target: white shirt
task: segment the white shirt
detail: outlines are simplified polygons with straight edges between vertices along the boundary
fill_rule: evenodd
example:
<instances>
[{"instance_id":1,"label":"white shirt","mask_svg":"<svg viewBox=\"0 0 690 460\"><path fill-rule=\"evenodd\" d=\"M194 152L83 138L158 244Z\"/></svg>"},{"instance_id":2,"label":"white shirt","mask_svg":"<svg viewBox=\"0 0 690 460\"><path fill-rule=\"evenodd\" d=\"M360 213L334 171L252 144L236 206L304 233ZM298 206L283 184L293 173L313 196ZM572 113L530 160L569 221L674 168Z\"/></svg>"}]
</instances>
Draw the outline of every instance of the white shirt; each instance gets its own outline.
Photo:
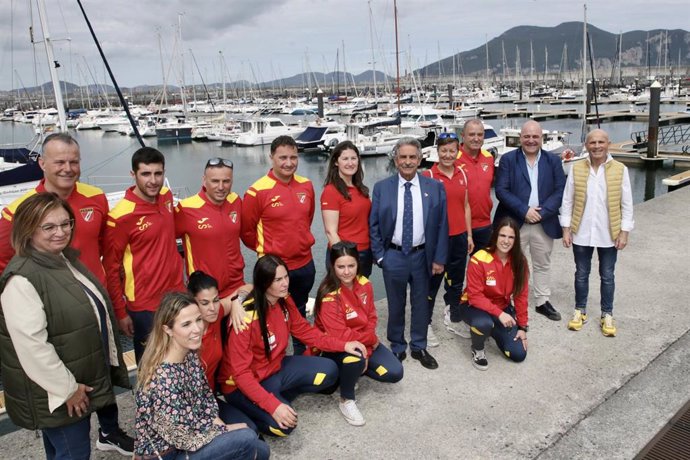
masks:
<instances>
[{"instance_id":1,"label":"white shirt","mask_svg":"<svg viewBox=\"0 0 690 460\"><path fill-rule=\"evenodd\" d=\"M16 275L9 279L0 297L8 331L22 368L29 378L47 392L49 409L51 413L63 404L77 391L77 383L74 377L58 356L52 344L48 342L47 321L42 300L33 285L24 277ZM65 260L67 265L76 278L92 290L102 303L107 304L94 285ZM108 316L109 347L110 361L116 365L118 361L117 351L114 341L112 325ZM98 312L91 298L87 295L97 318Z\"/></svg>"},{"instance_id":2,"label":"white shirt","mask_svg":"<svg viewBox=\"0 0 690 460\"><path fill-rule=\"evenodd\" d=\"M410 188L412 197L413 211L413 237L412 246L415 247L425 243L424 228L423 209L420 183L418 174L415 174L413 178L409 182L413 184ZM396 220L394 233L391 242L398 246L402 246L402 231L403 223L404 203L405 185L408 181L398 174L399 180L398 184L397 211Z\"/></svg>"},{"instance_id":3,"label":"white shirt","mask_svg":"<svg viewBox=\"0 0 690 460\"><path fill-rule=\"evenodd\" d=\"M573 243L580 246L599 247L603 248L615 246L610 234L610 226L608 208L608 198L605 171L605 164L612 160L610 154L605 163L599 166L596 173L590 164L587 182L586 201L578 232L573 234ZM624 167L621 201L621 231L630 231L634 228L632 191L627 167ZM571 171L566 182L559 219L562 227L570 227L571 225L575 188L574 175Z\"/></svg>"},{"instance_id":4,"label":"white shirt","mask_svg":"<svg viewBox=\"0 0 690 460\"><path fill-rule=\"evenodd\" d=\"M539 162L541 155L541 151L540 149L533 164L531 166L527 156L523 151L523 156L524 156L528 174L530 181L531 189L528 204L529 207L535 208L539 206L539 193L538 188L539 166Z\"/></svg>"}]
</instances>

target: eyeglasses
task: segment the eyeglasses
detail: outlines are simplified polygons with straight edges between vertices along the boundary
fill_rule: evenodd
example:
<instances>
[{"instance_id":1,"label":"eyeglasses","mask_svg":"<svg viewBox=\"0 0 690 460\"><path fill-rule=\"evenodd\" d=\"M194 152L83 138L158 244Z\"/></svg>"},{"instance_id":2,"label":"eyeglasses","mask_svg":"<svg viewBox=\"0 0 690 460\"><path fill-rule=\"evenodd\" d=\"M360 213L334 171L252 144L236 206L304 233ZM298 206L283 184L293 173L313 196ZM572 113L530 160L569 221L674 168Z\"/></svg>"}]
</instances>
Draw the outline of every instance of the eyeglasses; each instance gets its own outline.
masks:
<instances>
[{"instance_id":1,"label":"eyeglasses","mask_svg":"<svg viewBox=\"0 0 690 460\"><path fill-rule=\"evenodd\" d=\"M207 165L206 163L206 168L218 166L222 164L222 165L227 167L231 169L233 169L233 162L230 160L218 157L216 157L208 160Z\"/></svg>"},{"instance_id":2,"label":"eyeglasses","mask_svg":"<svg viewBox=\"0 0 690 460\"><path fill-rule=\"evenodd\" d=\"M41 230L47 234L53 235L57 233L58 227L62 232L66 233L70 232L74 227L75 222L73 218L69 220L64 222L60 224L54 224L50 223L46 224L40 226Z\"/></svg>"},{"instance_id":3,"label":"eyeglasses","mask_svg":"<svg viewBox=\"0 0 690 460\"><path fill-rule=\"evenodd\" d=\"M443 132L439 134L438 137L439 140L448 139L448 138L458 140L458 135L452 132Z\"/></svg>"}]
</instances>

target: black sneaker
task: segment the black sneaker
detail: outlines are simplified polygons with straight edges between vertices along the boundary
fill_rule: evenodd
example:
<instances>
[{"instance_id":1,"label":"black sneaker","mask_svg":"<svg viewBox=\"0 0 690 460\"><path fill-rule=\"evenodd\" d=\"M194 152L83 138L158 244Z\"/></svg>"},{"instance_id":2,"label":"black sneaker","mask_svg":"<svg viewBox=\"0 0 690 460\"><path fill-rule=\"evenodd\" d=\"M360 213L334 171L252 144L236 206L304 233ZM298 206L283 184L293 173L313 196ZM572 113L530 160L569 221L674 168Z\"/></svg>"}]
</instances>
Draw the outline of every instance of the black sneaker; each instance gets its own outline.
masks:
<instances>
[{"instance_id":1,"label":"black sneaker","mask_svg":"<svg viewBox=\"0 0 690 460\"><path fill-rule=\"evenodd\" d=\"M541 314L545 316L549 319L555 321L561 321L561 314L553 307L549 301L547 301L541 305L536 307L536 312Z\"/></svg>"},{"instance_id":2,"label":"black sneaker","mask_svg":"<svg viewBox=\"0 0 690 460\"><path fill-rule=\"evenodd\" d=\"M472 363L474 367L480 370L484 371L488 369L488 361L486 358L484 350L476 350L472 349Z\"/></svg>"},{"instance_id":3,"label":"black sneaker","mask_svg":"<svg viewBox=\"0 0 690 460\"><path fill-rule=\"evenodd\" d=\"M134 439L126 434L124 431L118 428L117 432L109 433L106 437L99 428L99 435L96 444L96 449L103 451L117 451L122 455L131 457L134 453Z\"/></svg>"}]
</instances>

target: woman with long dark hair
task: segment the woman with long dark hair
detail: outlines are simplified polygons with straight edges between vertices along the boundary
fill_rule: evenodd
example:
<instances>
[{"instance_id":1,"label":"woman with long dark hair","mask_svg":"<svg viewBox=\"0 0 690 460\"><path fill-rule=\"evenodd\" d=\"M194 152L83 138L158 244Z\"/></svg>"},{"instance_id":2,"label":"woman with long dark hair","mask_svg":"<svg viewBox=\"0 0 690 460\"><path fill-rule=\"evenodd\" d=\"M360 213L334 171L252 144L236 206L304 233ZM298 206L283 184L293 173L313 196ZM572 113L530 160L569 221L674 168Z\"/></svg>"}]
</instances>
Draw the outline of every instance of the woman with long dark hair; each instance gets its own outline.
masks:
<instances>
[{"instance_id":1,"label":"woman with long dark hair","mask_svg":"<svg viewBox=\"0 0 690 460\"><path fill-rule=\"evenodd\" d=\"M463 319L470 327L471 332L473 365L480 370L485 370L489 367L484 348L485 342L488 337L494 338L500 350L506 357L515 362L521 362L526 358L527 350L528 312L528 286L529 274L527 262L520 246L520 231L516 221L506 216L494 228L488 247L475 253L468 263L466 296L469 306L463 309Z\"/></svg>"},{"instance_id":2,"label":"woman with long dark hair","mask_svg":"<svg viewBox=\"0 0 690 460\"><path fill-rule=\"evenodd\" d=\"M277 436L286 436L297 426L297 414L291 404L292 400L301 393L322 391L334 385L338 377L338 368L330 359L311 356L285 356L290 334L308 346L334 352L346 352L364 359L368 356L366 347L358 341L348 341L326 335L312 326L301 316L288 292L289 280L287 266L278 256L266 255L257 260L253 273L253 289L244 305L248 327L237 334L229 334L228 349L233 352L224 354L220 372L222 390L228 402L241 410L255 422L261 432Z\"/></svg>"},{"instance_id":3,"label":"woman with long dark hair","mask_svg":"<svg viewBox=\"0 0 690 460\"><path fill-rule=\"evenodd\" d=\"M323 353L322 356L332 359L339 368L340 397L339 408L347 422L355 426L365 425L365 420L358 408L355 399L355 386L361 375L365 375L378 381L394 383L403 378L403 366L388 348L381 344L376 335L377 317L372 284L366 277L358 275L358 253L356 243L341 241L331 246L328 272L318 288L315 307L315 325L327 335L347 340L356 340L366 345L368 358L364 359L346 352L336 353Z\"/></svg>"},{"instance_id":4,"label":"woman with long dark hair","mask_svg":"<svg viewBox=\"0 0 690 460\"><path fill-rule=\"evenodd\" d=\"M343 141L334 148L330 156L324 188L321 197L322 216L329 247L341 240L356 242L359 255L361 273L365 276L370 276L372 268L372 257L370 249L368 220L371 207L371 201L369 195L369 189L363 184L363 172L359 150L351 141Z\"/></svg>"},{"instance_id":5,"label":"woman with long dark hair","mask_svg":"<svg viewBox=\"0 0 690 460\"><path fill-rule=\"evenodd\" d=\"M185 293L173 292L165 295L154 315L152 329L139 366L135 398L137 438L135 442L135 458L145 459L152 458L165 459L189 458L240 459L268 458L268 450L258 438L256 434L243 423L226 425L218 416L218 406L208 384L197 353L201 346L204 327L202 316L193 297Z\"/></svg>"}]
</instances>

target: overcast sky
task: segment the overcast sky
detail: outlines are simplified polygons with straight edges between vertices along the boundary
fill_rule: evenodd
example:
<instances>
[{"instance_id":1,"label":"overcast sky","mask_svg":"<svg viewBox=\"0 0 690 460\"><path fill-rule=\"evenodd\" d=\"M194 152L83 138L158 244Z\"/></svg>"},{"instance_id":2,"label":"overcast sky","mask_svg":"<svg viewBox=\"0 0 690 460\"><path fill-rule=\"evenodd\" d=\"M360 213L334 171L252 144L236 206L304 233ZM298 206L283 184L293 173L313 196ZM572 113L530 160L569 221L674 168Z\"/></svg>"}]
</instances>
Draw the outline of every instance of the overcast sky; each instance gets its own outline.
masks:
<instances>
[{"instance_id":1,"label":"overcast sky","mask_svg":"<svg viewBox=\"0 0 690 460\"><path fill-rule=\"evenodd\" d=\"M190 49L206 82L222 82L221 51L226 65L226 82L243 78L250 81L264 81L295 75L303 71L330 72L336 69L336 53L340 53L340 69L356 73L371 69L372 54L370 36L369 3L364 0L81 0L120 85L162 84L163 80L159 36L163 51L164 66L170 83L178 84L182 77L179 54L182 49L185 55L184 78L187 84L201 82L199 74L193 67ZM517 25L555 26L561 23L583 20L583 3L571 0L398 0L401 70L423 66L454 53L471 49ZM24 86L29 87L49 80L44 48L37 46L33 54L28 31L33 13L35 40L42 38L35 0L0 0L0 91ZM105 81L105 71L76 0L46 0L49 25L61 79L81 84ZM597 0L587 2L588 23L610 32L661 29L689 29L688 0ZM392 0L371 0L376 68L395 74L395 41ZM181 16L182 46L177 39L178 12ZM178 60L170 65L174 49ZM38 71L34 71L34 53Z\"/></svg>"}]
</instances>

